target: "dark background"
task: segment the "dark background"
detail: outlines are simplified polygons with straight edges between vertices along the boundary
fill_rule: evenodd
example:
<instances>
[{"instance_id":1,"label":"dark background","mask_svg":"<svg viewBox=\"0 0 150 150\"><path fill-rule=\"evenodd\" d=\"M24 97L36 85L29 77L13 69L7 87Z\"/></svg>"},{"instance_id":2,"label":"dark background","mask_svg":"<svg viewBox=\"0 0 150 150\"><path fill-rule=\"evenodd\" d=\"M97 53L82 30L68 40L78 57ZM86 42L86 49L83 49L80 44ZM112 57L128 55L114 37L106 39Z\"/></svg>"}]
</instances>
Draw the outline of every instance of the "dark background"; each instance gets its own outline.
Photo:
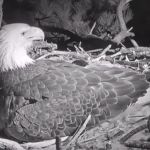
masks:
<instances>
[{"instance_id":1,"label":"dark background","mask_svg":"<svg viewBox=\"0 0 150 150\"><path fill-rule=\"evenodd\" d=\"M133 12L133 19L127 23L128 27L132 27L131 26L134 28L133 31L135 34L135 40L140 44L138 45L150 46L150 0L134 0L129 4L131 4L131 8ZM28 24L34 25L35 23L35 11L37 8L37 7L39 0L25 0L27 1L21 0L4 0L3 8L4 16L4 20L6 23L21 22L30 23ZM102 1L103 4L104 2L104 0L100 0ZM93 6L93 12L95 8ZM108 7L105 8L108 9ZM95 11L94 13L96 13ZM92 17L91 19L93 19Z\"/></svg>"},{"instance_id":2,"label":"dark background","mask_svg":"<svg viewBox=\"0 0 150 150\"><path fill-rule=\"evenodd\" d=\"M134 27L134 30L133 30L136 36L135 35L136 40L138 40L143 46L143 44L146 45L150 46L150 1L148 0L133 0L131 3L131 7L134 15L133 18L133 19L129 24Z\"/></svg>"}]
</instances>

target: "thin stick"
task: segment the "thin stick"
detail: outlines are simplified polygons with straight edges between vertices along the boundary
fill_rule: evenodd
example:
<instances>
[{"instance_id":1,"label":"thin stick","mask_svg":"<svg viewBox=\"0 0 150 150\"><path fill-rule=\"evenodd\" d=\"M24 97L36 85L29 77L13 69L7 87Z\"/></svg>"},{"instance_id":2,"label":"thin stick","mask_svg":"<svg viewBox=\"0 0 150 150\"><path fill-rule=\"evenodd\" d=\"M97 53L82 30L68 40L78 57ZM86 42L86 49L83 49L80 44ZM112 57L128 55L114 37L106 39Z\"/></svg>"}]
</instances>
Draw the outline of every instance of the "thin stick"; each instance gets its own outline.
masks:
<instances>
[{"instance_id":1,"label":"thin stick","mask_svg":"<svg viewBox=\"0 0 150 150\"><path fill-rule=\"evenodd\" d=\"M98 55L98 57L91 60L91 62L96 62L100 60L102 58L103 58L104 55L104 58L106 53L109 49L110 51L111 45L108 45L102 52L102 53Z\"/></svg>"},{"instance_id":2,"label":"thin stick","mask_svg":"<svg viewBox=\"0 0 150 150\"><path fill-rule=\"evenodd\" d=\"M100 52L104 49L94 49L92 50L88 50L87 53L92 53L96 52Z\"/></svg>"},{"instance_id":3,"label":"thin stick","mask_svg":"<svg viewBox=\"0 0 150 150\"><path fill-rule=\"evenodd\" d=\"M147 124L144 124L134 129L125 135L120 139L120 143L124 143L123 144L130 138L137 133L147 128Z\"/></svg>"},{"instance_id":4,"label":"thin stick","mask_svg":"<svg viewBox=\"0 0 150 150\"><path fill-rule=\"evenodd\" d=\"M102 52L100 55L101 56L105 55L108 50L110 50L110 49L112 45L110 43Z\"/></svg>"},{"instance_id":5,"label":"thin stick","mask_svg":"<svg viewBox=\"0 0 150 150\"><path fill-rule=\"evenodd\" d=\"M150 142L139 141L135 140L136 141L131 141L124 144L126 147L135 148L146 149L150 149Z\"/></svg>"},{"instance_id":6,"label":"thin stick","mask_svg":"<svg viewBox=\"0 0 150 150\"><path fill-rule=\"evenodd\" d=\"M91 35L96 25L96 23L95 21L90 31L89 35Z\"/></svg>"},{"instance_id":7,"label":"thin stick","mask_svg":"<svg viewBox=\"0 0 150 150\"><path fill-rule=\"evenodd\" d=\"M80 135L85 129L87 125L91 118L91 117L90 113L89 115L79 130L72 138L70 142L67 144L65 148L67 149L68 148L73 144L74 144L77 139Z\"/></svg>"}]
</instances>

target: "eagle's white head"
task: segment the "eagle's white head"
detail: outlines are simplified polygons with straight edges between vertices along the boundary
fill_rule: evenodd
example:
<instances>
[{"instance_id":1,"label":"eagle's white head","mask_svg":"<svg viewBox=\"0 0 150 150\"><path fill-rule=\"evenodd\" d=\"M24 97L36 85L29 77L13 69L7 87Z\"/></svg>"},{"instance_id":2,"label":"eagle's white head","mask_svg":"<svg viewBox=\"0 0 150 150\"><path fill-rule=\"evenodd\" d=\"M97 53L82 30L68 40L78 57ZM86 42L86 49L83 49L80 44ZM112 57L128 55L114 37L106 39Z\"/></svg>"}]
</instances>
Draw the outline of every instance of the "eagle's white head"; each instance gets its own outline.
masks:
<instances>
[{"instance_id":1,"label":"eagle's white head","mask_svg":"<svg viewBox=\"0 0 150 150\"><path fill-rule=\"evenodd\" d=\"M29 64L30 64L34 62L34 60L30 58L27 54L28 49L31 47L32 47L34 41L39 40L44 40L44 33L41 29L37 27L33 27L23 23L16 23L12 24L9 24L2 27L0 31L0 70L3 71L12 70L18 68L22 68Z\"/></svg>"}]
</instances>

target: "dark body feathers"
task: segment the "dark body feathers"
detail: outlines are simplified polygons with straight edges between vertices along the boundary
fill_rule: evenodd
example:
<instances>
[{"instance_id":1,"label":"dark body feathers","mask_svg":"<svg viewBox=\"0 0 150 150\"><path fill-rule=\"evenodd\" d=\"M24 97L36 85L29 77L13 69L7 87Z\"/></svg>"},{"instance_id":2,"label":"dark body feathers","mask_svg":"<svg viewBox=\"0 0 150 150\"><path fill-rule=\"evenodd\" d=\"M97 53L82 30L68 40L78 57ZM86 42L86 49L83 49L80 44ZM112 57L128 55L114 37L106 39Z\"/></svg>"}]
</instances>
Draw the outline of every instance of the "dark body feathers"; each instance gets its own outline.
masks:
<instances>
[{"instance_id":1,"label":"dark body feathers","mask_svg":"<svg viewBox=\"0 0 150 150\"><path fill-rule=\"evenodd\" d=\"M20 141L35 141L54 138L57 135L61 136L72 135L76 130L85 120L90 113L92 116L88 126L94 126L105 120L116 116L125 110L129 104L136 102L137 98L144 94L149 85L146 81L145 76L131 70L115 65L106 64L94 65L89 66L86 68L63 62L60 63L46 60L39 60L23 69L18 69L6 72L0 73L0 82L1 88L0 92L1 96L0 111L0 128L4 130L10 136Z\"/></svg>"}]
</instances>

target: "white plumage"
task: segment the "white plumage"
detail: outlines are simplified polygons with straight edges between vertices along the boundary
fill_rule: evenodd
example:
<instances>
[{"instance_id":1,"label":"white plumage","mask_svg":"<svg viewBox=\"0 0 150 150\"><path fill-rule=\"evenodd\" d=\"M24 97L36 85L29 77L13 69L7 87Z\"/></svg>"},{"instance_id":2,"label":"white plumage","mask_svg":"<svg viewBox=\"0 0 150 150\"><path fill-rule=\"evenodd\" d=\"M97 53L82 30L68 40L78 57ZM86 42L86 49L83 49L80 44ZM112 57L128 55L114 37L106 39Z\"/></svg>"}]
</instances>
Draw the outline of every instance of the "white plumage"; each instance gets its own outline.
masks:
<instances>
[{"instance_id":1,"label":"white plumage","mask_svg":"<svg viewBox=\"0 0 150 150\"><path fill-rule=\"evenodd\" d=\"M17 23L13 24L5 25L4 28L3 26L0 32L0 67L2 71L6 71L10 69L12 70L13 69L25 67L26 65L35 62L27 55L27 51L32 45L34 40L44 40L44 33L41 29L36 27L32 27L26 24L20 23Z\"/></svg>"}]
</instances>

